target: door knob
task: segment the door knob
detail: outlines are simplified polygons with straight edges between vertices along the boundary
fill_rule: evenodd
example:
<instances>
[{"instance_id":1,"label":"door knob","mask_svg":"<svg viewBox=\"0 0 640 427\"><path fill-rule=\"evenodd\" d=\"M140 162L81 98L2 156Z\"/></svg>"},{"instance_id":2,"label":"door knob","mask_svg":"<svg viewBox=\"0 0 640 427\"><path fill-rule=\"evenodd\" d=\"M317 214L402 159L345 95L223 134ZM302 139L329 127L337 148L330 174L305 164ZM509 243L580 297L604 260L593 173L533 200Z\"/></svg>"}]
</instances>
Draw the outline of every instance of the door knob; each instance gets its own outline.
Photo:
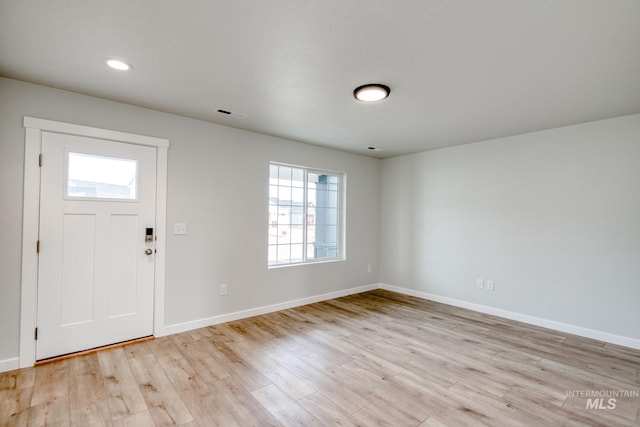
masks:
<instances>
[{"instance_id":1,"label":"door knob","mask_svg":"<svg viewBox=\"0 0 640 427\"><path fill-rule=\"evenodd\" d=\"M147 255L151 255L153 254L153 250L151 248L147 248L145 251L146 256Z\"/></svg>"}]
</instances>

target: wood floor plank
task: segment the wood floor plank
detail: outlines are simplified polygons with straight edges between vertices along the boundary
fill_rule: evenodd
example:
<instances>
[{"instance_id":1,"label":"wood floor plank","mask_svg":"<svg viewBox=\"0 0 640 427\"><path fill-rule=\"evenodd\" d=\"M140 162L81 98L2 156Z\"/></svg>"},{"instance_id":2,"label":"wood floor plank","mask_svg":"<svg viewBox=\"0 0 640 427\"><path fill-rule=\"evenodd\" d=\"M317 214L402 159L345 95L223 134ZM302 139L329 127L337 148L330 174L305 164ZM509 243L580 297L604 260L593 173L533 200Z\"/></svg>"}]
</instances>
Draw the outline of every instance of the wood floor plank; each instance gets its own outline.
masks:
<instances>
[{"instance_id":1,"label":"wood floor plank","mask_svg":"<svg viewBox=\"0 0 640 427\"><path fill-rule=\"evenodd\" d=\"M323 425L320 420L305 410L297 403L274 385L272 384L251 392L253 396L284 426L318 426Z\"/></svg>"},{"instance_id":2,"label":"wood floor plank","mask_svg":"<svg viewBox=\"0 0 640 427\"><path fill-rule=\"evenodd\" d=\"M29 412L28 425L47 427L66 427L70 426L70 417L69 402L68 398L64 398L58 399L49 400L31 407Z\"/></svg>"},{"instance_id":3,"label":"wood floor plank","mask_svg":"<svg viewBox=\"0 0 640 427\"><path fill-rule=\"evenodd\" d=\"M150 343L150 341L145 341L139 343L124 345L122 348L127 358L131 358L142 357L153 353Z\"/></svg>"},{"instance_id":4,"label":"wood floor plank","mask_svg":"<svg viewBox=\"0 0 640 427\"><path fill-rule=\"evenodd\" d=\"M85 427L94 427L111 426L113 425L107 401L104 401L82 407L72 407L70 410L70 426Z\"/></svg>"},{"instance_id":5,"label":"wood floor plank","mask_svg":"<svg viewBox=\"0 0 640 427\"><path fill-rule=\"evenodd\" d=\"M345 412L337 405L320 393L316 392L297 401L300 406L327 426L350 426L355 427L361 425L358 419Z\"/></svg>"},{"instance_id":6,"label":"wood floor plank","mask_svg":"<svg viewBox=\"0 0 640 427\"><path fill-rule=\"evenodd\" d=\"M33 386L35 380L36 370L34 366L30 368L27 368L0 373L0 391L16 389Z\"/></svg>"},{"instance_id":7,"label":"wood floor plank","mask_svg":"<svg viewBox=\"0 0 640 427\"><path fill-rule=\"evenodd\" d=\"M352 413L368 404L366 398L361 395L350 390L322 371L314 368L296 357L290 356L285 358L281 357L278 362L285 364L290 371L320 392L347 412Z\"/></svg>"},{"instance_id":8,"label":"wood floor plank","mask_svg":"<svg viewBox=\"0 0 640 427\"><path fill-rule=\"evenodd\" d=\"M116 348L97 353L99 364L103 377L103 382L106 392L108 403L113 421L148 409L142 393L132 372L124 348Z\"/></svg>"},{"instance_id":9,"label":"wood floor plank","mask_svg":"<svg viewBox=\"0 0 640 427\"><path fill-rule=\"evenodd\" d=\"M69 386L70 422L70 426L92 426L111 425L112 418L107 399L107 393L104 385L101 368L98 360L97 353L92 353L72 358L68 360L69 374Z\"/></svg>"},{"instance_id":10,"label":"wood floor plank","mask_svg":"<svg viewBox=\"0 0 640 427\"><path fill-rule=\"evenodd\" d=\"M229 377L213 383L211 389L214 395L221 398L225 406L241 426L279 426L282 424L244 388L235 378Z\"/></svg>"},{"instance_id":11,"label":"wood floor plank","mask_svg":"<svg viewBox=\"0 0 640 427\"><path fill-rule=\"evenodd\" d=\"M113 427L155 427L155 422L149 411L143 411L120 419L114 422Z\"/></svg>"},{"instance_id":12,"label":"wood floor plank","mask_svg":"<svg viewBox=\"0 0 640 427\"><path fill-rule=\"evenodd\" d=\"M640 425L640 351L382 290L377 290L200 329L26 369L0 373L0 426L175 426L194 427L221 426L342 425L432 426L520 425L619 426ZM586 395L597 393L627 392L628 396L616 397L615 406L607 408L607 395L599 408Z\"/></svg>"},{"instance_id":13,"label":"wood floor plank","mask_svg":"<svg viewBox=\"0 0 640 427\"><path fill-rule=\"evenodd\" d=\"M201 372L196 372L186 359L180 359L162 366L175 389L179 391L182 400L197 423L204 426L227 426L231 427L239 425L229 410L224 405L222 399L211 393L206 381Z\"/></svg>"},{"instance_id":14,"label":"wood floor plank","mask_svg":"<svg viewBox=\"0 0 640 427\"><path fill-rule=\"evenodd\" d=\"M77 357L69 359L68 365L69 373L69 393L71 404L75 407L84 407L106 399L106 395L103 383L100 374L101 370L95 353L89 355Z\"/></svg>"},{"instance_id":15,"label":"wood floor plank","mask_svg":"<svg viewBox=\"0 0 640 427\"><path fill-rule=\"evenodd\" d=\"M172 385L154 354L150 354L142 357L131 359L129 362L134 376L140 388L149 409L150 414L157 426L170 426L183 424L192 421L193 417L182 400L178 391Z\"/></svg>"},{"instance_id":16,"label":"wood floor plank","mask_svg":"<svg viewBox=\"0 0 640 427\"><path fill-rule=\"evenodd\" d=\"M217 379L221 379L229 377L232 374L226 365L213 356L217 350L214 344L207 339L199 340L187 343L183 343L179 348L183 356L196 370L205 372Z\"/></svg>"},{"instance_id":17,"label":"wood floor plank","mask_svg":"<svg viewBox=\"0 0 640 427\"><path fill-rule=\"evenodd\" d=\"M395 427L403 425L401 421L393 417L385 408L381 407L376 403L371 403L351 414L352 418L356 420L360 426L374 426Z\"/></svg>"},{"instance_id":18,"label":"wood floor plank","mask_svg":"<svg viewBox=\"0 0 640 427\"><path fill-rule=\"evenodd\" d=\"M31 407L40 405L44 403L51 403L57 400L64 399L68 405L69 387L69 379L68 360L62 361L44 365L37 367L31 403Z\"/></svg>"},{"instance_id":19,"label":"wood floor plank","mask_svg":"<svg viewBox=\"0 0 640 427\"><path fill-rule=\"evenodd\" d=\"M306 382L299 378L285 367L272 358L265 357L261 354L256 354L252 347L245 344L247 343L238 343L234 344L228 344L232 347L236 347L242 352L244 360L253 368L262 373L267 380L274 384L294 400L300 399L316 392L316 390Z\"/></svg>"},{"instance_id":20,"label":"wood floor plank","mask_svg":"<svg viewBox=\"0 0 640 427\"><path fill-rule=\"evenodd\" d=\"M45 365L35 368L35 377L31 397L28 419L28 425L47 426L70 426L70 408L69 395L70 391L68 361L62 361ZM4 413L0 419L5 419ZM24 419L24 415L19 418Z\"/></svg>"},{"instance_id":21,"label":"wood floor plank","mask_svg":"<svg viewBox=\"0 0 640 427\"><path fill-rule=\"evenodd\" d=\"M32 387L25 387L21 388L14 388L0 391L0 425L4 424L13 426L26 425L28 420L30 403L31 401L33 389Z\"/></svg>"}]
</instances>

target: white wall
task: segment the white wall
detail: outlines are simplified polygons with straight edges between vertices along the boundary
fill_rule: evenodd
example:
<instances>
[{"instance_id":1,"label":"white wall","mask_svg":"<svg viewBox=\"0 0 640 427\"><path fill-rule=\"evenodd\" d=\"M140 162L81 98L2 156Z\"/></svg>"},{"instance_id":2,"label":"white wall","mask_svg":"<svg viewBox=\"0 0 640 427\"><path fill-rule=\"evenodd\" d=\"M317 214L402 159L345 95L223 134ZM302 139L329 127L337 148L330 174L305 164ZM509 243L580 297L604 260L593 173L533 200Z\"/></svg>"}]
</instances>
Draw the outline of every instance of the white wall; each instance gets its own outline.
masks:
<instances>
[{"instance_id":1,"label":"white wall","mask_svg":"<svg viewBox=\"0 0 640 427\"><path fill-rule=\"evenodd\" d=\"M21 121L24 115L170 139L168 201L168 224L188 222L188 236L167 236L166 325L172 325L380 282L413 290L640 340L640 136L640 114L385 160L381 161L59 90L0 78L0 362L18 357L24 132ZM270 270L266 269L267 173L270 160L347 172L347 261ZM479 277L496 281L495 292L477 290L474 280ZM217 285L227 282L230 295L220 298ZM366 273L367 264L372 264L373 272Z\"/></svg>"},{"instance_id":2,"label":"white wall","mask_svg":"<svg viewBox=\"0 0 640 427\"><path fill-rule=\"evenodd\" d=\"M383 160L382 165L380 282L455 300L509 311L578 327L640 340L640 114ZM495 281L496 291L476 289L476 278Z\"/></svg>"},{"instance_id":3,"label":"white wall","mask_svg":"<svg viewBox=\"0 0 640 427\"><path fill-rule=\"evenodd\" d=\"M172 325L375 283L378 277L379 160L281 139L41 86L0 78L0 362L18 357L19 329L22 197L24 150L23 115L170 139L167 218L170 230L174 222L187 222L188 236L167 236L166 325ZM268 175L269 160L347 172L347 261L267 270ZM224 298L218 295L221 283L228 283L229 295ZM367 264L373 264L373 272L367 273Z\"/></svg>"}]
</instances>

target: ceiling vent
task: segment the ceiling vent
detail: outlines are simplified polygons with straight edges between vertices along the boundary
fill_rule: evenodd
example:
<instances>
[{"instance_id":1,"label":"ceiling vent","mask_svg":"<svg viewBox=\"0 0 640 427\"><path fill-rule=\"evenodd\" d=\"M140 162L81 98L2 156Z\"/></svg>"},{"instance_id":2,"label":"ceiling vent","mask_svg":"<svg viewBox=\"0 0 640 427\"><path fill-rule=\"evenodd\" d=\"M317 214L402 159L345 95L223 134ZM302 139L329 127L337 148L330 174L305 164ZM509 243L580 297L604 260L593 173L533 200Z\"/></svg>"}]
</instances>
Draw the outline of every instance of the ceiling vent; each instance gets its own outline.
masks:
<instances>
[{"instance_id":1,"label":"ceiling vent","mask_svg":"<svg viewBox=\"0 0 640 427\"><path fill-rule=\"evenodd\" d=\"M246 114L231 111L223 109L219 109L218 108L217 113L231 117L239 119L244 119L248 117Z\"/></svg>"}]
</instances>

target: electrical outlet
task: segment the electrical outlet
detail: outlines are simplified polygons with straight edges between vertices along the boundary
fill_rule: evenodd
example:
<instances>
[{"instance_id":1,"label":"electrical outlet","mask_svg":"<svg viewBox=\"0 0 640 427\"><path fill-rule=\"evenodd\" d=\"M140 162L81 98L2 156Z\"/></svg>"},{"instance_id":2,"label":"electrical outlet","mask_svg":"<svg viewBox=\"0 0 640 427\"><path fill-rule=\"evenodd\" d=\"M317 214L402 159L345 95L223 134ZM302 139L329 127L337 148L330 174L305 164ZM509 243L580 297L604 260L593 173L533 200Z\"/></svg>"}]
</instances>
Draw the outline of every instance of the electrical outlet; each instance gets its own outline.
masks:
<instances>
[{"instance_id":1,"label":"electrical outlet","mask_svg":"<svg viewBox=\"0 0 640 427\"><path fill-rule=\"evenodd\" d=\"M367 272L370 272L368 273L372 272L372 267L370 263L367 267Z\"/></svg>"},{"instance_id":2,"label":"electrical outlet","mask_svg":"<svg viewBox=\"0 0 640 427\"><path fill-rule=\"evenodd\" d=\"M490 291L494 291L495 287L494 281L492 280L487 280L486 285L486 289Z\"/></svg>"},{"instance_id":3,"label":"electrical outlet","mask_svg":"<svg viewBox=\"0 0 640 427\"><path fill-rule=\"evenodd\" d=\"M484 287L484 283L483 279L478 279L477 278L476 283L477 288L483 289Z\"/></svg>"},{"instance_id":4,"label":"electrical outlet","mask_svg":"<svg viewBox=\"0 0 640 427\"><path fill-rule=\"evenodd\" d=\"M226 296L228 293L228 288L227 284L221 284L220 287L220 295L222 296Z\"/></svg>"},{"instance_id":5,"label":"electrical outlet","mask_svg":"<svg viewBox=\"0 0 640 427\"><path fill-rule=\"evenodd\" d=\"M174 223L174 235L186 235L187 233L187 228L186 223Z\"/></svg>"}]
</instances>

